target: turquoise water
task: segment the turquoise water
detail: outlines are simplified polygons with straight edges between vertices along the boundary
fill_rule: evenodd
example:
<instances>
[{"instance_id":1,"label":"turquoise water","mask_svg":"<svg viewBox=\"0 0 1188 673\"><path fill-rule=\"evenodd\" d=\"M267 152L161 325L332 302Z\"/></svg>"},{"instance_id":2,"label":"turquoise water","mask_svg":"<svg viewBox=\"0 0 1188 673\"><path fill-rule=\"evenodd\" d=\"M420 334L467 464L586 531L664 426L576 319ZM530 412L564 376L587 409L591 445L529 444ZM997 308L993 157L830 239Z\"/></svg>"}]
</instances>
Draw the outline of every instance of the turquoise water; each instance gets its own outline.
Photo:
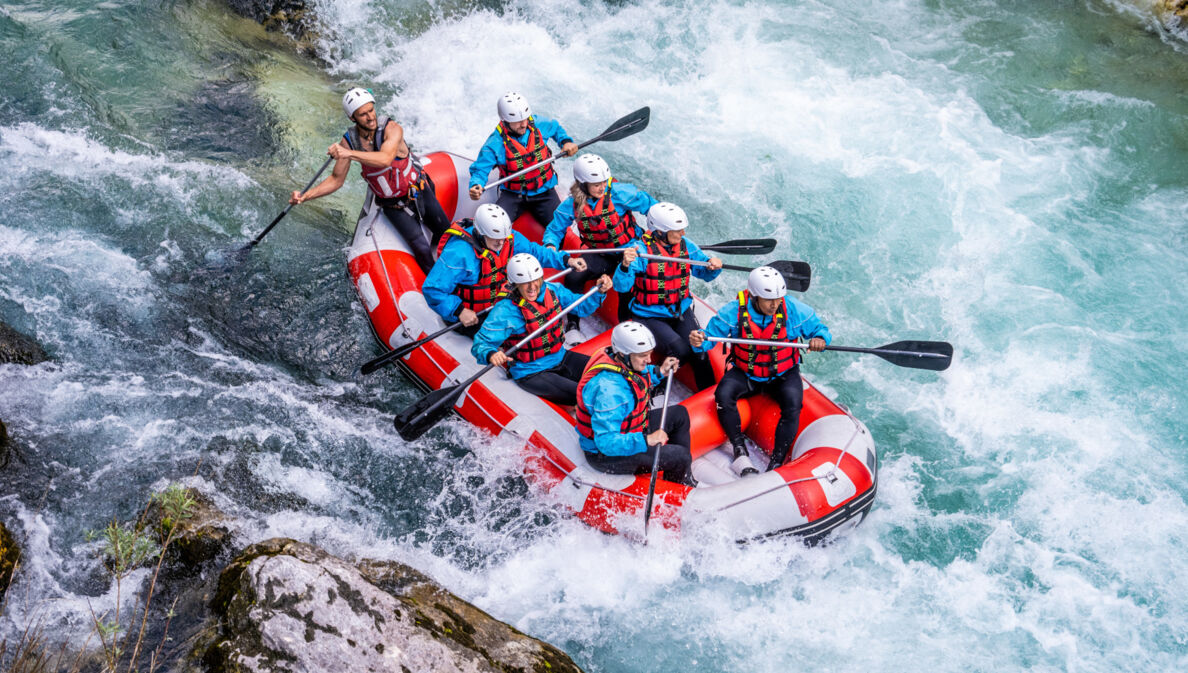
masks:
<instances>
[{"instance_id":1,"label":"turquoise water","mask_svg":"<svg viewBox=\"0 0 1188 673\"><path fill-rule=\"evenodd\" d=\"M566 649L587 671L1104 671L1188 669L1188 573L1185 569L1185 334L1188 330L1188 47L1154 28L1146 2L850 2L412 3L320 0L315 4L329 69L300 61L283 42L211 3L7 3L0 7L0 161L0 319L38 337L56 360L34 368L0 367L0 415L22 441L25 460L0 475L0 511L28 540L28 563L4 629L39 613L63 635L78 632L88 608L115 600L81 535L114 516L132 517L152 487L185 477L245 520L247 536L290 535L339 552L409 560L493 614ZM599 150L620 177L687 208L701 240L776 234L780 256L813 263L814 287L804 297L830 325L837 343L871 346L912 337L954 342L955 365L941 376L838 353L814 356L804 369L869 425L881 450L880 495L867 522L830 546L808 550L792 540L738 549L721 530L645 548L594 533L533 496L518 476L514 451L454 422L410 445L390 432L391 413L416 395L395 372L356 382L350 372L377 352L344 272L343 251L363 191L357 179L334 198L297 210L231 275L203 274L207 258L257 232L312 173L342 125L336 93L353 83L371 86L417 147L473 154L494 123L494 98L515 88L581 138L641 104L653 107L647 132ZM736 288L723 281L701 291L724 302Z\"/></svg>"}]
</instances>

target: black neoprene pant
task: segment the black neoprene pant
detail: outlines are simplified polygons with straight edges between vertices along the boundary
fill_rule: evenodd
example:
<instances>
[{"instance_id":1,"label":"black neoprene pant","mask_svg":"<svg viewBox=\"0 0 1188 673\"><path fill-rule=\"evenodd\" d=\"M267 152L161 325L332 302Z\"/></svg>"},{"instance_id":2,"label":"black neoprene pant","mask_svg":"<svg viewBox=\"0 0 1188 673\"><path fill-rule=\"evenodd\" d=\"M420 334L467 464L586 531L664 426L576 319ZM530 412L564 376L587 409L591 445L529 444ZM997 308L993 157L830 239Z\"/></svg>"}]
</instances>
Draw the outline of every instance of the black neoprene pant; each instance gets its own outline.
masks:
<instances>
[{"instance_id":1,"label":"black neoprene pant","mask_svg":"<svg viewBox=\"0 0 1188 673\"><path fill-rule=\"evenodd\" d=\"M451 225L436 197L433 185L430 181L427 188L421 192L417 199L399 200L377 199L376 203L382 208L384 214L411 248L417 263L424 273L428 274L434 264L434 250L439 238ZM421 227L422 221L430 231L432 240L427 241Z\"/></svg>"},{"instance_id":2,"label":"black neoprene pant","mask_svg":"<svg viewBox=\"0 0 1188 673\"><path fill-rule=\"evenodd\" d=\"M515 380L522 389L560 405L574 406L577 402L577 386L589 360L589 356L567 350L562 360L556 367L520 378Z\"/></svg>"},{"instance_id":3,"label":"black neoprene pant","mask_svg":"<svg viewBox=\"0 0 1188 673\"><path fill-rule=\"evenodd\" d=\"M678 318L659 318L634 315L633 319L645 325L654 335L657 345L657 350L661 358L672 356L678 358L682 364L688 364L692 367L696 384L699 389L705 389L715 384L715 378L710 360L706 354L694 352L688 340L689 333L700 328L691 308Z\"/></svg>"},{"instance_id":4,"label":"black neoprene pant","mask_svg":"<svg viewBox=\"0 0 1188 673\"><path fill-rule=\"evenodd\" d=\"M678 483L691 484L691 465L692 461L689 445L690 438L689 429L690 425L687 409L678 405L669 406L663 430L669 435L669 443L653 447L649 447L647 451L627 456L608 456L598 453L586 453L587 462L596 469L611 474L650 474L657 450L660 454L658 468L663 474L666 480ZM657 409L649 413L649 432L658 429L661 411Z\"/></svg>"},{"instance_id":5,"label":"black neoprene pant","mask_svg":"<svg viewBox=\"0 0 1188 673\"><path fill-rule=\"evenodd\" d=\"M521 213L527 210L542 227L546 227L552 220L555 211L560 204L560 199L554 189L548 189L539 194L528 196L501 189L496 204L506 211L513 224Z\"/></svg>"},{"instance_id":6,"label":"black neoprene pant","mask_svg":"<svg viewBox=\"0 0 1188 673\"><path fill-rule=\"evenodd\" d=\"M783 463L796 437L803 396L803 386L798 365L780 378L761 383L751 379L737 367L729 369L718 384L715 394L718 418L728 439L734 444L743 440L740 415L737 409L737 400L765 392L781 406L781 415L775 431L774 448L768 470L774 469Z\"/></svg>"}]
</instances>

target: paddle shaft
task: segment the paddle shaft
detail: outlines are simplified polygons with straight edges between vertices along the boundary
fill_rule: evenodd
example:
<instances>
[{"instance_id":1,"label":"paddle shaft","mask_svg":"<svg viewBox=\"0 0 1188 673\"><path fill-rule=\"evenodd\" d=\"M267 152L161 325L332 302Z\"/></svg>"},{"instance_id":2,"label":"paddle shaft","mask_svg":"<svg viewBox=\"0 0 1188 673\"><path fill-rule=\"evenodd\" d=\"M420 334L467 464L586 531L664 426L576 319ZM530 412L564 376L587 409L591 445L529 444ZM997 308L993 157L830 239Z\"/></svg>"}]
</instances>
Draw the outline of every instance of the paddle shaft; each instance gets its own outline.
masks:
<instances>
[{"instance_id":1,"label":"paddle shaft","mask_svg":"<svg viewBox=\"0 0 1188 673\"><path fill-rule=\"evenodd\" d=\"M247 244L248 248L253 247L259 243L287 214L295 204L290 203L265 229ZM303 194L309 190L320 177L329 165L334 161L334 157L328 157L322 166L301 192Z\"/></svg>"},{"instance_id":2,"label":"paddle shaft","mask_svg":"<svg viewBox=\"0 0 1188 673\"><path fill-rule=\"evenodd\" d=\"M647 254L640 254L638 257L659 261L684 263L696 266L709 266L708 262L689 259ZM563 250L562 252L570 255L593 254L607 254L620 253L632 248L610 248L608 249L595 249ZM722 268L751 271L751 268L724 264Z\"/></svg>"},{"instance_id":3,"label":"paddle shaft","mask_svg":"<svg viewBox=\"0 0 1188 673\"><path fill-rule=\"evenodd\" d=\"M645 503L644 523L645 545L646 543L646 536L652 508L652 503L654 498L658 467L660 455L664 444L656 446L650 479L649 488ZM673 373L671 372L667 375L664 396L664 403L662 407L659 430L664 430L669 400L669 395L673 377Z\"/></svg>"},{"instance_id":4,"label":"paddle shaft","mask_svg":"<svg viewBox=\"0 0 1188 673\"><path fill-rule=\"evenodd\" d=\"M730 241L717 244L699 246L704 251L723 252L729 254L767 254L775 248L775 242L771 239L756 239L748 242ZM596 254L614 254L624 252L629 248L625 247L595 249L587 248L572 250L563 250L561 251L571 255Z\"/></svg>"},{"instance_id":5,"label":"paddle shaft","mask_svg":"<svg viewBox=\"0 0 1188 673\"><path fill-rule=\"evenodd\" d=\"M483 187L484 191L488 190L527 173L547 166L561 158L562 154L556 154L542 162L535 163L520 170L488 184ZM640 120L635 120L621 128L614 126L625 120L620 119L609 128L601 134L578 145L577 148L579 150L599 141L616 132L625 130L631 126L638 124ZM629 117L637 113L632 113ZM644 122L645 127L647 122Z\"/></svg>"},{"instance_id":6,"label":"paddle shaft","mask_svg":"<svg viewBox=\"0 0 1188 673\"><path fill-rule=\"evenodd\" d=\"M408 344L403 345L365 363L360 368L360 372L365 375L369 374L383 367L389 363L409 353L422 345L462 326L461 322L457 321L435 332ZM568 268L550 277L545 281L552 282L571 272L573 268ZM492 309L494 305L476 313L477 317L484 315Z\"/></svg>"},{"instance_id":7,"label":"paddle shaft","mask_svg":"<svg viewBox=\"0 0 1188 673\"><path fill-rule=\"evenodd\" d=\"M944 358L947 356L936 353L928 353L879 348L869 348L838 346L826 346L825 350L848 352L865 353L884 355L894 355L927 358ZM810 346L806 343L799 343L780 341L707 336L706 340L713 342L730 343L749 345L759 345L783 348L787 347L805 349Z\"/></svg>"}]
</instances>

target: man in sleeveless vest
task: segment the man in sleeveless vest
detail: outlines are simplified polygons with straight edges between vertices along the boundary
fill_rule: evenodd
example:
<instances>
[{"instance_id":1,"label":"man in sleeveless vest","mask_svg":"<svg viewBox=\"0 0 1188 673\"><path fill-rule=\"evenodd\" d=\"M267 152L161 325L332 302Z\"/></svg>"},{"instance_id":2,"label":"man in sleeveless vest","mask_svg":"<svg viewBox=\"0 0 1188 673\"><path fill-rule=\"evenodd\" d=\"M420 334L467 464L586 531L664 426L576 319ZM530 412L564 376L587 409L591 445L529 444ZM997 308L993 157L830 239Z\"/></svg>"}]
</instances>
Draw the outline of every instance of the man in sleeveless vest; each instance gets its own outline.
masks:
<instances>
[{"instance_id":1,"label":"man in sleeveless vest","mask_svg":"<svg viewBox=\"0 0 1188 673\"><path fill-rule=\"evenodd\" d=\"M563 127L556 121L533 116L525 98L518 93L508 92L498 100L497 106L500 122L481 148L478 157L470 167L469 195L473 200L479 200L492 169L498 168L499 176L503 177L553 157L546 141L552 139L566 155L573 156L578 148ZM553 165L549 164L501 185L497 204L504 208L514 222L525 209L542 227L547 226L560 201L555 191L557 180Z\"/></svg>"},{"instance_id":2,"label":"man in sleeveless vest","mask_svg":"<svg viewBox=\"0 0 1188 673\"><path fill-rule=\"evenodd\" d=\"M732 366L724 375L715 392L718 418L734 449L734 470L741 475L756 473L748 455L737 405L739 399L765 392L781 406L781 415L775 431L774 449L767 470L775 469L783 463L796 438L802 404L803 386L799 370L800 349L735 344L731 346L729 359ZM691 345L701 352L714 346L705 336L727 337L779 341L798 341L802 338L809 339L808 350L819 353L831 340L831 333L809 306L786 295L786 285L782 275L770 267L760 267L750 272L747 290L739 292L737 300L726 305L712 318L704 331L694 331L689 337Z\"/></svg>"},{"instance_id":3,"label":"man in sleeveless vest","mask_svg":"<svg viewBox=\"0 0 1188 673\"><path fill-rule=\"evenodd\" d=\"M496 303L499 294L507 289L507 265L512 256L521 252L530 254L554 269L569 265L577 271L586 269L585 261L577 257L570 259L564 254L540 246L513 229L510 218L498 205L484 204L478 208L473 220L461 220L450 227L442 238L438 250L439 257L422 285L422 292L427 304L448 323L462 322L458 332L473 337L477 332L484 317L477 314Z\"/></svg>"},{"instance_id":4,"label":"man in sleeveless vest","mask_svg":"<svg viewBox=\"0 0 1188 673\"><path fill-rule=\"evenodd\" d=\"M448 228L449 222L436 197L432 181L421 169L405 141L402 127L390 118L377 116L373 95L367 89L353 88L343 96L343 110L355 124L345 132L343 139L328 148L328 154L336 159L331 175L305 193L293 191L290 204L297 204L334 193L343 186L352 161L359 163L364 178L377 204L410 247L421 270L427 273L433 265L432 245ZM421 224L430 229L432 240L426 240Z\"/></svg>"},{"instance_id":5,"label":"man in sleeveless vest","mask_svg":"<svg viewBox=\"0 0 1188 673\"><path fill-rule=\"evenodd\" d=\"M613 277L615 291L632 291L630 307L633 318L646 326L654 334L661 356L676 356L681 363L690 363L698 389L705 389L716 383L708 356L693 351L688 342L689 333L700 328L693 313L689 284L691 276L707 281L715 279L721 273L722 259L708 257L685 233L689 222L685 212L673 203L661 202L649 209L647 216L648 231L626 251ZM708 262L709 267L645 259L643 254Z\"/></svg>"},{"instance_id":6,"label":"man in sleeveless vest","mask_svg":"<svg viewBox=\"0 0 1188 673\"><path fill-rule=\"evenodd\" d=\"M591 467L610 474L632 474L649 473L659 451L658 469L662 471L666 480L691 486L697 485L691 474L690 423L686 407L675 404L669 406L663 427L659 427L662 410L649 411L650 389L679 367L677 359L669 356L659 367L649 364L656 342L650 331L641 323L629 321L617 325L612 332L611 347L595 353L579 381L576 423L580 444Z\"/></svg>"},{"instance_id":7,"label":"man in sleeveless vest","mask_svg":"<svg viewBox=\"0 0 1188 673\"><path fill-rule=\"evenodd\" d=\"M629 246L644 233L635 221L633 212L647 213L657 202L651 195L631 184L614 180L608 165L601 157L593 154L583 154L576 159L573 168L574 182L570 189L571 196L561 202L544 234L542 242L547 247L557 248L561 246L571 225L575 225L583 247L593 249L617 248ZM563 283L571 290L581 291L587 281L605 273L613 273L618 255L585 255L588 267L586 272L569 274ZM630 319L630 292L623 292L619 294L618 316L620 323Z\"/></svg>"},{"instance_id":8,"label":"man in sleeveless vest","mask_svg":"<svg viewBox=\"0 0 1188 673\"><path fill-rule=\"evenodd\" d=\"M567 307L581 300L581 296L558 284L544 282L542 265L530 253L516 253L507 264L508 281L512 288L495 306L475 337L472 353L480 363L498 366L509 365L510 376L526 391L561 405L576 404L577 384L589 358L565 348L563 320L558 320L533 339L510 355L504 351L542 327ZM601 304L612 285L609 277L604 275L597 282L599 290L576 306L572 312L584 317L594 313Z\"/></svg>"}]
</instances>

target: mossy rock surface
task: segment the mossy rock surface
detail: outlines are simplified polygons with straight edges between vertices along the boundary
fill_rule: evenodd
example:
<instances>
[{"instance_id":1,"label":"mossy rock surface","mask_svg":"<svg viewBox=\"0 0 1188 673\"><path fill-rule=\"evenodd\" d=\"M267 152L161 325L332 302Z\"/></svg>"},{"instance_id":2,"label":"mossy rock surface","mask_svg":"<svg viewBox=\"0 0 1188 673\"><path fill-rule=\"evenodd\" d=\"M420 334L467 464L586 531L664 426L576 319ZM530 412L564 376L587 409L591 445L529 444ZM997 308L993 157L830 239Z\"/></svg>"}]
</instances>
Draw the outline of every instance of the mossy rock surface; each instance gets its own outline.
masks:
<instances>
[{"instance_id":1,"label":"mossy rock surface","mask_svg":"<svg viewBox=\"0 0 1188 673\"><path fill-rule=\"evenodd\" d=\"M162 508L159 502L154 501L149 505L146 516L146 524L157 533L159 541L163 541L165 535L171 528L173 537L167 550L166 567L171 575L183 575L197 574L207 564L225 553L229 554L234 539L232 521L215 506L212 500L195 489L186 488L186 495L194 502L189 516L176 521L172 520Z\"/></svg>"},{"instance_id":2,"label":"mossy rock surface","mask_svg":"<svg viewBox=\"0 0 1188 673\"><path fill-rule=\"evenodd\" d=\"M0 364L15 364L34 365L49 359L41 345L37 343L34 339L19 332L0 321Z\"/></svg>"},{"instance_id":3,"label":"mossy rock surface","mask_svg":"<svg viewBox=\"0 0 1188 673\"><path fill-rule=\"evenodd\" d=\"M309 544L277 537L248 547L223 570L211 604L219 627L195 654L210 671L378 671L571 672L581 671L561 650L526 635L455 596L418 571L398 562L365 560L355 564L333 556Z\"/></svg>"},{"instance_id":4,"label":"mossy rock surface","mask_svg":"<svg viewBox=\"0 0 1188 673\"><path fill-rule=\"evenodd\" d=\"M315 58L320 56L316 53L316 38L314 13L303 0L226 0L233 11L262 25L266 30L285 34L294 40L299 50Z\"/></svg>"},{"instance_id":5,"label":"mossy rock surface","mask_svg":"<svg viewBox=\"0 0 1188 673\"><path fill-rule=\"evenodd\" d=\"M14 537L4 524L0 521L0 602L2 602L11 581L13 573L19 560L21 551L19 546Z\"/></svg>"}]
</instances>

